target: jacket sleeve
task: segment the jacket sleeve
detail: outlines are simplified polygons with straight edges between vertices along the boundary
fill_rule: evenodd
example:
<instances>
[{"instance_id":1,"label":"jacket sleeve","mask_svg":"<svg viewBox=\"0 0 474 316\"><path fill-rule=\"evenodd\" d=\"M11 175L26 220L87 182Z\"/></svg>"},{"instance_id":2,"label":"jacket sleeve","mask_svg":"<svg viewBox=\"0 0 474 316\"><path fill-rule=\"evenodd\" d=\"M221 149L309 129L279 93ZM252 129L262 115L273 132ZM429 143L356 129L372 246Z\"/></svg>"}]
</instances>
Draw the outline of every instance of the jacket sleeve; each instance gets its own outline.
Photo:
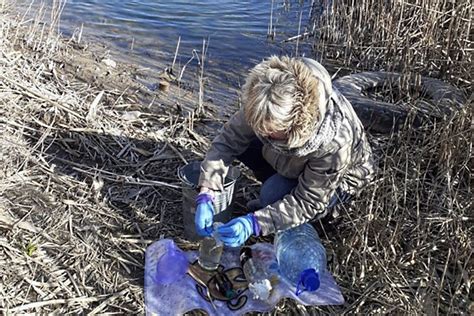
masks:
<instances>
[{"instance_id":1,"label":"jacket sleeve","mask_svg":"<svg viewBox=\"0 0 474 316\"><path fill-rule=\"evenodd\" d=\"M352 195L357 195L359 191L373 180L377 169L373 154L370 145L364 132L362 132L358 144L353 151L353 159L359 162L356 166L352 166L344 176L344 178L340 186L342 190L351 194Z\"/></svg>"},{"instance_id":2,"label":"jacket sleeve","mask_svg":"<svg viewBox=\"0 0 474 316\"><path fill-rule=\"evenodd\" d=\"M354 129L353 134L355 135L356 143L352 152L352 160L358 163L351 167L345 175L342 183L341 184L341 188L345 191L353 195L358 194L359 190L364 187L374 179L377 168L373 153L362 124L349 101L336 89L335 90L340 99L341 108L345 111L345 115L349 118L349 121L354 122L353 127Z\"/></svg>"},{"instance_id":3,"label":"jacket sleeve","mask_svg":"<svg viewBox=\"0 0 474 316\"><path fill-rule=\"evenodd\" d=\"M199 182L199 186L204 186L214 190L223 190L223 184L229 168L235 157L243 153L248 147L255 134L252 129L247 123L242 109L241 109L233 115L228 122L225 123L219 135L213 140L204 160L201 165L201 169Z\"/></svg>"},{"instance_id":4,"label":"jacket sleeve","mask_svg":"<svg viewBox=\"0 0 474 316\"><path fill-rule=\"evenodd\" d=\"M292 192L273 204L255 212L259 224L263 235L265 235L297 226L325 213L328 202L341 182L341 179L349 165L351 158L351 147L349 143L343 146L327 152L321 157L311 157L298 179L298 184Z\"/></svg>"}]
</instances>

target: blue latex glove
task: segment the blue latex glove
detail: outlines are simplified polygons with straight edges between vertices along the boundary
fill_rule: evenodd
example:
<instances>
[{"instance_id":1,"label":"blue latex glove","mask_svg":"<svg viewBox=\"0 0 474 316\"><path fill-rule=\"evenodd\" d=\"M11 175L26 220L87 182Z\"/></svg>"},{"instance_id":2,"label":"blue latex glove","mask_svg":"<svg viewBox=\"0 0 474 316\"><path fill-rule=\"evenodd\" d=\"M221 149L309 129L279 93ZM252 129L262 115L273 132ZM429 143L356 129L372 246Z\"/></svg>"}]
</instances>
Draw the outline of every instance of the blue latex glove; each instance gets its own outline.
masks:
<instances>
[{"instance_id":1,"label":"blue latex glove","mask_svg":"<svg viewBox=\"0 0 474 316\"><path fill-rule=\"evenodd\" d=\"M253 234L258 235L260 229L257 220L253 214L248 214L248 215L236 218L221 226L217 228L219 238L226 246L233 247L237 247L243 245L248 238Z\"/></svg>"},{"instance_id":2,"label":"blue latex glove","mask_svg":"<svg viewBox=\"0 0 474 316\"><path fill-rule=\"evenodd\" d=\"M212 201L212 196L206 193L202 193L197 196L196 201L195 225L197 233L202 236L210 236L214 230L212 229L213 221L214 209Z\"/></svg>"}]
</instances>

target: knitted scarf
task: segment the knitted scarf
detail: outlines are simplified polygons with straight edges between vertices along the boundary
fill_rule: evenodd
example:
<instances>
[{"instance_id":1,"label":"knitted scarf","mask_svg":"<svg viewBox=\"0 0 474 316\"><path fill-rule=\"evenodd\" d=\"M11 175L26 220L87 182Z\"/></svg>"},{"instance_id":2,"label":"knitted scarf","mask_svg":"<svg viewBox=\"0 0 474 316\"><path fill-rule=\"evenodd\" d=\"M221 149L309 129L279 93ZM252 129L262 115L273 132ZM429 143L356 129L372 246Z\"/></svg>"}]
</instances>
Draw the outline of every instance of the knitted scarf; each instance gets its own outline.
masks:
<instances>
[{"instance_id":1,"label":"knitted scarf","mask_svg":"<svg viewBox=\"0 0 474 316\"><path fill-rule=\"evenodd\" d=\"M301 157L313 152L329 144L334 138L342 122L343 116L337 104L338 104L339 98L337 94L337 90L334 90L328 101L325 115L320 121L315 124L314 131L303 146L295 148L288 148L285 141L271 140L257 135L263 144L268 144L282 154L289 156L294 156Z\"/></svg>"}]
</instances>

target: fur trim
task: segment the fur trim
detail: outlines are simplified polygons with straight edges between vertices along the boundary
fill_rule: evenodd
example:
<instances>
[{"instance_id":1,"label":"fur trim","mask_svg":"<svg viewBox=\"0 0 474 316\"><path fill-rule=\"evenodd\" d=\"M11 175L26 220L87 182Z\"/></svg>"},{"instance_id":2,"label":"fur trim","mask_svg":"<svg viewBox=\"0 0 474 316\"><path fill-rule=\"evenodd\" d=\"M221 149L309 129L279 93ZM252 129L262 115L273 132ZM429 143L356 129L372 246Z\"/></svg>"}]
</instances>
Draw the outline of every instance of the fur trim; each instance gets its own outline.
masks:
<instances>
[{"instance_id":1,"label":"fur trim","mask_svg":"<svg viewBox=\"0 0 474 316\"><path fill-rule=\"evenodd\" d=\"M258 95L258 91L254 91L263 80L266 80L265 76L269 69L276 69L288 75L294 83L294 91L293 95L294 105L284 126L276 126L284 132L289 136L284 145L289 148L296 148L304 145L312 135L321 117L320 110L320 102L326 102L326 97L324 83L319 80L314 74L311 68L305 64L302 60L294 58L273 56L257 65L251 70L242 90L242 99L244 106L244 112L246 120L256 133L263 135L269 132L267 124L271 114L261 110L256 110L256 103L255 96Z\"/></svg>"},{"instance_id":2,"label":"fur trim","mask_svg":"<svg viewBox=\"0 0 474 316\"><path fill-rule=\"evenodd\" d=\"M297 92L295 94L295 103L291 114L293 123L287 132L289 136L288 143L288 148L296 148L302 146L311 136L314 131L314 129L320 118L319 107L320 100L324 101L324 96L321 96L319 87L322 83L315 77L310 69L302 62L298 60L294 60L292 64L293 71L296 81Z\"/></svg>"}]
</instances>

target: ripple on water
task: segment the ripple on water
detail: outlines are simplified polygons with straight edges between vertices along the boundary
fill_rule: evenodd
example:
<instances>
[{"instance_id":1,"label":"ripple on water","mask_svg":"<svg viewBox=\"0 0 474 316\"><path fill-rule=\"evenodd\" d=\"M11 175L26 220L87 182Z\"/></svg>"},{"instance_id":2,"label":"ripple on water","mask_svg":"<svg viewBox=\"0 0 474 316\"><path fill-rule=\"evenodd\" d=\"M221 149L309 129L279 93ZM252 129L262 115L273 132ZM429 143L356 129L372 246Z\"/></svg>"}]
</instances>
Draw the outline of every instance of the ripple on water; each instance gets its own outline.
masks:
<instances>
[{"instance_id":1,"label":"ripple on water","mask_svg":"<svg viewBox=\"0 0 474 316\"><path fill-rule=\"evenodd\" d=\"M307 25L309 8L311 1L305 1L301 7L298 1L291 1L291 10L283 10L283 1L275 1L273 23L277 29L277 39L273 44L267 41L267 33L270 16L271 1L253 0L242 1L226 0L204 0L200 1L180 0L169 1L143 0L122 1L118 0L69 0L62 16L62 30L67 34L72 34L73 30L84 24L84 35L102 39L117 48L125 56L134 54L133 59L146 67L157 68L172 61L178 37L181 36L179 63L184 64L192 55L193 49L201 51L203 38L210 39L208 53L208 66L206 70L210 75L211 83L218 88L225 85L213 81L227 82L235 88L239 86L249 68L267 55L285 53L289 54L294 53L294 45L283 46L277 43L286 38L297 34L300 9L304 12L302 26ZM134 52L129 52L133 42Z\"/></svg>"}]
</instances>

